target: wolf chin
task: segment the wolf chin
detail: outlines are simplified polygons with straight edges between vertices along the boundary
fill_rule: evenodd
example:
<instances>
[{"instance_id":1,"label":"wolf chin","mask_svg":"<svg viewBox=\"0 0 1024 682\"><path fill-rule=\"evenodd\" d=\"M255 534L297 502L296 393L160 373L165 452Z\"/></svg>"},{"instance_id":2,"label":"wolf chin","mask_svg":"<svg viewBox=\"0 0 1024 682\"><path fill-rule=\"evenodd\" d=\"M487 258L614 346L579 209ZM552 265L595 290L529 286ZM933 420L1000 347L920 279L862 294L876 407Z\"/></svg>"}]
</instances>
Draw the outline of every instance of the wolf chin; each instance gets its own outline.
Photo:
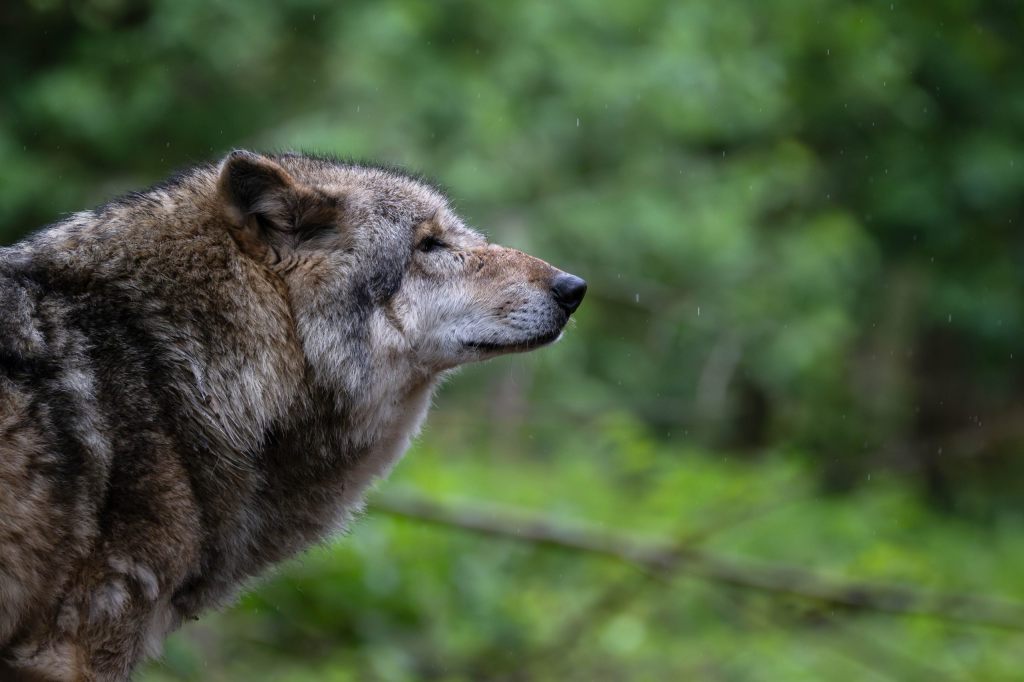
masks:
<instances>
[{"instance_id":1,"label":"wolf chin","mask_svg":"<svg viewBox=\"0 0 1024 682\"><path fill-rule=\"evenodd\" d=\"M0 252L0 680L116 681L129 679L135 666L183 621L230 600L246 580L345 526L372 480L387 472L419 429L440 376L459 365L556 341L586 291L584 281L523 253L491 244L459 219L440 190L403 172L296 154L264 155L237 150L218 163L193 168L155 187L69 217Z\"/></svg>"}]
</instances>

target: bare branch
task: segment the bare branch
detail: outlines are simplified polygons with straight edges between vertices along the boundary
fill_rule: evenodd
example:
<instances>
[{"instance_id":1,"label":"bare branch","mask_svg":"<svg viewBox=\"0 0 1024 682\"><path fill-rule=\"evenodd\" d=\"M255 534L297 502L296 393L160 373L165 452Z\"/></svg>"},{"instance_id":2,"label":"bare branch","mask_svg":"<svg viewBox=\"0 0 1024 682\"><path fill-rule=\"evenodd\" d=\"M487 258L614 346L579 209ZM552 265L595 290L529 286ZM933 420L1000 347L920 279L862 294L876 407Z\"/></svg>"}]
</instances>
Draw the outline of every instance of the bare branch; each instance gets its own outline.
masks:
<instances>
[{"instance_id":1,"label":"bare branch","mask_svg":"<svg viewBox=\"0 0 1024 682\"><path fill-rule=\"evenodd\" d=\"M369 508L378 513L552 548L602 556L625 562L660 575L684 573L710 582L822 602L837 607L908 616L926 616L953 622L1024 631L1024 603L978 596L933 592L870 582L828 579L812 571L796 566L734 559L692 547L652 541L641 541L620 533L611 533L589 525L562 523L523 514L476 507L454 507L415 497L378 496Z\"/></svg>"}]
</instances>

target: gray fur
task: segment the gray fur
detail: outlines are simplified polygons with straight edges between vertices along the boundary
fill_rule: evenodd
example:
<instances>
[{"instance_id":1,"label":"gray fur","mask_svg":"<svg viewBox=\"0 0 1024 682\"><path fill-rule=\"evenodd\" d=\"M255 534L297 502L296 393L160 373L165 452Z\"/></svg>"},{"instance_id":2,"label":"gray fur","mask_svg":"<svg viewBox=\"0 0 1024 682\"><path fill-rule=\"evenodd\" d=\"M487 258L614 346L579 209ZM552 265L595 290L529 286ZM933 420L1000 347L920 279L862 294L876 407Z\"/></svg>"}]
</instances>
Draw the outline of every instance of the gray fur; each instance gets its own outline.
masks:
<instances>
[{"instance_id":1,"label":"gray fur","mask_svg":"<svg viewBox=\"0 0 1024 682\"><path fill-rule=\"evenodd\" d=\"M156 653L163 638L183 621L230 600L249 578L342 528L359 508L366 487L400 457L422 422L439 377L457 365L554 341L583 293L577 285L574 305L552 287L565 274L526 254L489 244L459 220L440 191L400 172L293 154L271 156L236 151L218 164L196 167L154 188L69 217L0 252L0 670L0 679L125 681L142 657Z\"/></svg>"}]
</instances>

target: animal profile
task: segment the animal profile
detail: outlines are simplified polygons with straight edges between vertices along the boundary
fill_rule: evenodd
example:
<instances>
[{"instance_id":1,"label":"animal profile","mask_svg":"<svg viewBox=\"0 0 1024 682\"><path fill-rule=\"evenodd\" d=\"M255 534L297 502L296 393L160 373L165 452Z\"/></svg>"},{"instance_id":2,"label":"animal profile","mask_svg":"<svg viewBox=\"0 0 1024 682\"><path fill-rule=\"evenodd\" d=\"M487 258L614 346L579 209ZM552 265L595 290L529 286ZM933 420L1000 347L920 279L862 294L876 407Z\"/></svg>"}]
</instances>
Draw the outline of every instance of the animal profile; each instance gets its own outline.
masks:
<instances>
[{"instance_id":1,"label":"animal profile","mask_svg":"<svg viewBox=\"0 0 1024 682\"><path fill-rule=\"evenodd\" d=\"M219 162L191 168L157 186L68 217L0 252L0 680L121 682L183 622L230 601L249 579L345 526L359 510L368 485L391 468L420 428L438 380L460 365L542 346L557 340L587 291L584 281L522 252L489 243L457 216L443 193L427 182L399 171L306 155L233 152Z\"/></svg>"}]
</instances>

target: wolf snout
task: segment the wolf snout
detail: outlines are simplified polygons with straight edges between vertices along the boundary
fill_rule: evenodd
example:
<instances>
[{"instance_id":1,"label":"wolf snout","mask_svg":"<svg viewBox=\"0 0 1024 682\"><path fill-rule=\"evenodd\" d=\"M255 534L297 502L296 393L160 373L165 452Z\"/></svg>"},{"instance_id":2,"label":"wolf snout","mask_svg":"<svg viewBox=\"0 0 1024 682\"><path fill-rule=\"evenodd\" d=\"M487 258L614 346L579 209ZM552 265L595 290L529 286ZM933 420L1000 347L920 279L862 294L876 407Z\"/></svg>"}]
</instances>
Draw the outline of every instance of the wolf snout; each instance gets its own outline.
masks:
<instances>
[{"instance_id":1,"label":"wolf snout","mask_svg":"<svg viewBox=\"0 0 1024 682\"><path fill-rule=\"evenodd\" d=\"M558 305L568 314L572 314L579 306L582 301L587 290L587 283L579 277L566 273L557 274L551 284L551 292Z\"/></svg>"}]
</instances>

